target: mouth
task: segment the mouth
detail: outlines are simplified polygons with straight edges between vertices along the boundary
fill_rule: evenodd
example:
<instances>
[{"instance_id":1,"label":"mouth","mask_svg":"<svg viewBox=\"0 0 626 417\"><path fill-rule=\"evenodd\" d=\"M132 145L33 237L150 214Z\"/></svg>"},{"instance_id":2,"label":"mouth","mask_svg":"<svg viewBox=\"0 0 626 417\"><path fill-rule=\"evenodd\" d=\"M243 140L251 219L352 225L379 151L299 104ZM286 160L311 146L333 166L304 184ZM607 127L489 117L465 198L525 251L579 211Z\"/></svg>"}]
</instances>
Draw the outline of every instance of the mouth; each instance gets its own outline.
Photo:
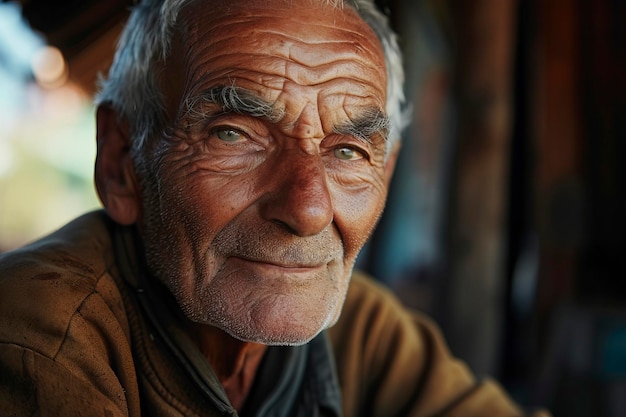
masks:
<instances>
[{"instance_id":1,"label":"mouth","mask_svg":"<svg viewBox=\"0 0 626 417\"><path fill-rule=\"evenodd\" d=\"M334 269L329 264L323 263L318 263L314 264L310 263L301 263L278 261L275 259L253 259L237 256L230 256L226 261L224 270L241 276L252 282L265 282L269 285L278 285L287 284L291 286L295 285L299 287L303 285L309 286L318 284L326 281L325 277L331 277Z\"/></svg>"},{"instance_id":2,"label":"mouth","mask_svg":"<svg viewBox=\"0 0 626 417\"><path fill-rule=\"evenodd\" d=\"M308 261L298 262L285 262L284 260L270 259L256 259L239 256L232 256L231 259L241 262L245 264L250 264L254 266L263 268L280 269L293 273L300 272L311 272L311 270L315 270L325 268L329 262L325 261L313 262Z\"/></svg>"}]
</instances>

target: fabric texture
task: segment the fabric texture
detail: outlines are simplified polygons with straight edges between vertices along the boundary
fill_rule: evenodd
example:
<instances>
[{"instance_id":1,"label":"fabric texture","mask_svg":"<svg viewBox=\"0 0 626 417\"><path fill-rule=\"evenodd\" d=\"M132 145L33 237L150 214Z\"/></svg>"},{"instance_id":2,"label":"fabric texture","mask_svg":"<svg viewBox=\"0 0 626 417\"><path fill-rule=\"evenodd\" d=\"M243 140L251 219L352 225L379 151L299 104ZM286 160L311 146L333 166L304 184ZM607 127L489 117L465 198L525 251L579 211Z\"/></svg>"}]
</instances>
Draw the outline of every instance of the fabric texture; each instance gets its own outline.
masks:
<instances>
[{"instance_id":1,"label":"fabric texture","mask_svg":"<svg viewBox=\"0 0 626 417\"><path fill-rule=\"evenodd\" d=\"M81 217L51 235L20 249L0 255L0 416L221 416L236 415L215 375L173 318L163 314L161 304L149 306L155 299L143 285L140 263L132 248L132 233L112 223L103 212L94 212ZM304 389L286 387L285 396L317 409L309 415L336 415L334 408L341 398L344 416L520 416L524 414L492 380L476 381L465 365L451 356L437 327L425 316L406 311L389 291L360 274L354 273L341 318L337 324L305 347L268 349L249 398L248 406L268 404L263 397L269 380L300 380ZM279 390L273 398L280 409L283 396ZM244 407L245 415L255 415L251 410ZM285 413L299 413L283 407ZM536 417L548 415L538 411Z\"/></svg>"}]
</instances>

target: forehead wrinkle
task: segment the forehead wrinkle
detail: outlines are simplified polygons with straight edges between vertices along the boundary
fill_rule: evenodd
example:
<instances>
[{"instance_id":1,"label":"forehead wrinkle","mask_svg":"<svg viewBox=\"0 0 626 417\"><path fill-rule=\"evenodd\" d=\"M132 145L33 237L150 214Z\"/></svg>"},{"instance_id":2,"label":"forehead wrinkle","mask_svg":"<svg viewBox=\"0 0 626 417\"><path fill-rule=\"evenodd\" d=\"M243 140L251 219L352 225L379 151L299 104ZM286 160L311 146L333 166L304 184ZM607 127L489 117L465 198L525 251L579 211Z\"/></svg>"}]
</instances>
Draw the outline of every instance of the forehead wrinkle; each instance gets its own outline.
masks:
<instances>
[{"instance_id":1,"label":"forehead wrinkle","mask_svg":"<svg viewBox=\"0 0 626 417\"><path fill-rule=\"evenodd\" d=\"M344 60L348 60L357 62L365 66L369 66L368 61L375 61L379 59L379 52L381 46L350 39L328 38L318 40L304 39L298 37L294 34L288 34L268 29L251 31L251 36L258 40L257 43L269 49L273 46L278 45L284 46L288 50L288 54L277 54L277 55L310 67L313 67L335 61L337 56ZM319 52L323 50L332 50L331 54L320 56ZM324 61L325 56L333 59Z\"/></svg>"},{"instance_id":2,"label":"forehead wrinkle","mask_svg":"<svg viewBox=\"0 0 626 417\"><path fill-rule=\"evenodd\" d=\"M193 13L188 17L196 23L201 18L200 26L206 26L214 28L233 26L253 27L263 25L269 28L278 27L284 22L301 22L310 24L311 20L300 7L294 8L284 7L275 7L267 8L264 1L259 8L247 1L242 4L236 4L231 1L225 13L213 13L207 20L198 13ZM314 12L318 15L325 16L325 20L313 23L318 27L333 32L342 32L350 34L356 38L367 38L365 31L375 39L378 39L374 31L360 16L353 7L344 7L340 8L332 7L315 7L313 11L309 8L308 12ZM308 39L313 34L307 33Z\"/></svg>"},{"instance_id":3,"label":"forehead wrinkle","mask_svg":"<svg viewBox=\"0 0 626 417\"><path fill-rule=\"evenodd\" d=\"M246 48L242 45L236 54L255 58L259 57L266 61L273 60L295 64L310 70L324 69L330 66L339 65L359 67L363 70L369 70L379 72L385 71L385 63L381 61L379 66L373 63L377 60L364 58L352 51L338 51L331 48L321 48L322 43L314 45L297 45L291 44L282 46L281 50L266 49L262 46ZM188 45L188 62L192 63L195 59L189 59L194 56L205 55L209 58L205 61L227 58L231 56L229 45L238 38L233 37L225 40L206 44L201 47L193 47L200 43ZM215 51L225 51L216 55Z\"/></svg>"},{"instance_id":4,"label":"forehead wrinkle","mask_svg":"<svg viewBox=\"0 0 626 417\"><path fill-rule=\"evenodd\" d=\"M312 67L307 66L291 60L285 62L285 76L293 81L303 85L315 86L330 82L349 80L364 85L370 80L364 73L368 71L350 60L340 60ZM351 76L338 76L338 66L344 72Z\"/></svg>"},{"instance_id":5,"label":"forehead wrinkle","mask_svg":"<svg viewBox=\"0 0 626 417\"><path fill-rule=\"evenodd\" d=\"M241 15L241 11L237 10L228 19L216 21L211 20L212 26L204 22L198 22L199 16L194 15L190 16L191 27L187 29L186 34L195 39L187 45L191 48L199 43L205 42L205 46L197 48L198 54L212 55L211 50L229 50L233 40L241 47L240 52L254 54L264 50L265 55L281 57L311 68L321 67L332 62L342 60L385 73L385 65L382 59L382 48L377 37L365 22L360 21L359 30L317 22L315 26L330 31L331 35L320 36L318 41L314 36L314 30L308 31L306 38L297 36L297 31L286 32L274 29L276 22L275 13L264 16L252 15ZM348 18L355 17L360 20L356 12L350 12L355 16L347 16L344 9L344 27ZM364 28L372 32L369 38L362 33ZM328 46L331 53L324 53L324 46ZM212 29L202 31L202 27L208 27ZM251 41L242 42L242 37Z\"/></svg>"},{"instance_id":6,"label":"forehead wrinkle","mask_svg":"<svg viewBox=\"0 0 626 417\"><path fill-rule=\"evenodd\" d=\"M331 61L311 64L275 54L269 55L265 52L238 52L237 57L239 61L243 55L247 58L245 62L254 63L254 68L249 64L240 64L232 65L232 56L229 52L219 53L203 54L203 50L212 51L212 46L207 46L197 52L197 59L188 61L189 73L190 78L200 78L199 74L206 75L204 68L209 61L215 66L212 70L210 75L215 77L224 76L239 71L262 73L266 76L286 77L300 84L307 85L313 85L320 84L332 79L348 79L348 77L337 77L337 70L350 74L349 79L366 85L372 77L367 77L367 73L375 72L384 73L384 67L375 67L355 60L353 56L336 57ZM202 60L200 56L208 57Z\"/></svg>"},{"instance_id":7,"label":"forehead wrinkle","mask_svg":"<svg viewBox=\"0 0 626 417\"><path fill-rule=\"evenodd\" d=\"M225 65L220 68L214 69L209 73L198 70L191 70L192 73L202 74L193 81L193 85L188 91L190 95L197 94L192 90L208 90L205 86L221 80L222 85L225 81L230 85L236 84L251 93L258 89L263 92L255 92L255 96L262 96L269 100L276 101L275 97L281 94L286 82L303 87L315 87L321 89L322 96L328 96L336 94L346 95L343 85L348 80L353 88L347 96L359 100L370 99L374 101L379 101L373 91L373 86L368 84L368 80L357 77L339 76L330 69L321 79L310 79L311 77L299 77L290 70L287 75L280 71L271 71L266 68L259 69L235 68ZM377 88L382 98L386 91ZM376 104L384 107L384 103L376 103ZM247 87L240 85L244 83Z\"/></svg>"}]
</instances>

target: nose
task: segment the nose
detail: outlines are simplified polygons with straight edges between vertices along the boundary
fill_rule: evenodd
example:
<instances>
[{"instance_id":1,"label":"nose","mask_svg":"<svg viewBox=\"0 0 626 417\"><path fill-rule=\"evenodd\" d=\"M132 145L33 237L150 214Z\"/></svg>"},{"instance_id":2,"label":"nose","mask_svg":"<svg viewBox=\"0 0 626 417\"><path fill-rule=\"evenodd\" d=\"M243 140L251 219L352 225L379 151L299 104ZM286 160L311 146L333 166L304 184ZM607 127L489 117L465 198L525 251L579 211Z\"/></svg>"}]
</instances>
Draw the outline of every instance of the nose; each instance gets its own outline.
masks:
<instances>
[{"instance_id":1,"label":"nose","mask_svg":"<svg viewBox=\"0 0 626 417\"><path fill-rule=\"evenodd\" d=\"M261 216L267 220L281 223L297 236L311 236L319 233L327 227L333 220L333 208L331 196L328 190L326 172L322 159L319 155L305 153L296 149L291 149L290 151L284 152L280 161L273 169L271 187L262 200L261 205Z\"/></svg>"}]
</instances>

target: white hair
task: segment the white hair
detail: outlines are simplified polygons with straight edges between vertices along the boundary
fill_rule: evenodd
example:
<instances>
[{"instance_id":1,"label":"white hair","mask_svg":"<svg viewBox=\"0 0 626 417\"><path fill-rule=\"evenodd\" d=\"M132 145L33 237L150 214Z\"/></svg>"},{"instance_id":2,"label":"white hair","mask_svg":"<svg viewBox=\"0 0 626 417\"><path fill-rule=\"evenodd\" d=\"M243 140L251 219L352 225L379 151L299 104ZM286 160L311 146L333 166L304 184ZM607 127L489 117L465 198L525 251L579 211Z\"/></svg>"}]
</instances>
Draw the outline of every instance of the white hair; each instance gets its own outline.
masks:
<instances>
[{"instance_id":1,"label":"white hair","mask_svg":"<svg viewBox=\"0 0 626 417\"><path fill-rule=\"evenodd\" d=\"M171 43L178 15L182 8L195 0L142 0L132 11L118 44L113 63L109 71L108 78L100 80L100 91L95 99L97 104L108 103L129 123L132 137L132 151L136 156L153 135L166 124L166 114L163 94L159 86L159 73L163 68L170 52ZM404 78L401 54L395 33L390 28L387 17L379 11L372 0L321 0L326 4L336 7L347 5L353 8L366 23L373 29L382 44L387 69L387 101L385 110L390 120L388 150L400 138L402 129L406 126L407 120L403 112L404 94L403 90Z\"/></svg>"}]
</instances>

